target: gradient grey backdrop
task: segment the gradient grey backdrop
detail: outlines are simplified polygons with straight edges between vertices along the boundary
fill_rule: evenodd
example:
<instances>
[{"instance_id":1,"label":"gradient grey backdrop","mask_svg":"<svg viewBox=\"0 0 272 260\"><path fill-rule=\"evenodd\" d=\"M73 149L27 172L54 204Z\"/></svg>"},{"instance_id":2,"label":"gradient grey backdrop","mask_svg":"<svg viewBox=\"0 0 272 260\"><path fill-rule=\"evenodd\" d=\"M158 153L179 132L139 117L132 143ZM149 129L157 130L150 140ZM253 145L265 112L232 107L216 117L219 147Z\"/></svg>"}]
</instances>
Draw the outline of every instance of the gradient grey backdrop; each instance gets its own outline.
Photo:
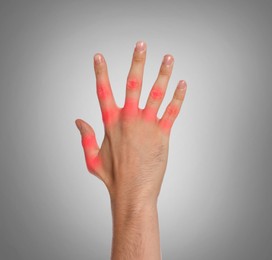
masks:
<instances>
[{"instance_id":1,"label":"gradient grey backdrop","mask_svg":"<svg viewBox=\"0 0 272 260\"><path fill-rule=\"evenodd\" d=\"M174 260L269 260L272 256L272 84L272 5L270 1L101 1L1 1L0 10L0 207L0 260L39 259L66 260L109 259L111 243L111 214L108 194L101 181L88 173L86 169L78 131L74 123L75 118L81 118L93 125L100 143L103 137L103 128L96 93L92 57L97 52L102 52L107 60L111 83L118 104L122 107L125 91L125 84L131 61L134 45L137 40L146 40L148 47L141 106L145 103L149 91L156 78L163 55L169 53L175 56L175 63L167 94L162 109L168 104L179 79L186 79L188 89L181 113L173 128L171 139L168 166L159 201L160 227L163 259Z\"/></svg>"}]
</instances>

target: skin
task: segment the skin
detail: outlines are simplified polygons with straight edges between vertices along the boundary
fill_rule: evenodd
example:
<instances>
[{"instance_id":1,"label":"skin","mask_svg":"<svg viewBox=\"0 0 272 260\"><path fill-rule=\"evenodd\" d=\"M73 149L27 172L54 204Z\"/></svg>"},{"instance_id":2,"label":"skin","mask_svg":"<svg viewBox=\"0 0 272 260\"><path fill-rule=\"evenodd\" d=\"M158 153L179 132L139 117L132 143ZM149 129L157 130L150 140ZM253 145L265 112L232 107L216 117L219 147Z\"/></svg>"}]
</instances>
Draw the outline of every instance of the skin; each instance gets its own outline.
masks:
<instances>
[{"instance_id":1,"label":"skin","mask_svg":"<svg viewBox=\"0 0 272 260\"><path fill-rule=\"evenodd\" d=\"M174 59L172 55L165 55L156 80L152 88L144 110L138 107L141 92L146 54L146 42L136 42L131 65L126 84L126 94L124 106L120 108L116 105L111 88L105 59L101 53L97 53L94 57L94 69L96 77L96 87L104 125L105 134L101 147L98 146L93 128L85 121L78 118L75 122L81 134L84 153L88 171L103 181L110 195L113 225L113 232L111 260L140 259L157 260L161 259L160 241L157 202L166 168L168 155L169 140L172 126L180 111L185 95L187 87L185 80L179 81L172 99L161 118L156 117L164 96L173 68Z\"/></svg>"}]
</instances>

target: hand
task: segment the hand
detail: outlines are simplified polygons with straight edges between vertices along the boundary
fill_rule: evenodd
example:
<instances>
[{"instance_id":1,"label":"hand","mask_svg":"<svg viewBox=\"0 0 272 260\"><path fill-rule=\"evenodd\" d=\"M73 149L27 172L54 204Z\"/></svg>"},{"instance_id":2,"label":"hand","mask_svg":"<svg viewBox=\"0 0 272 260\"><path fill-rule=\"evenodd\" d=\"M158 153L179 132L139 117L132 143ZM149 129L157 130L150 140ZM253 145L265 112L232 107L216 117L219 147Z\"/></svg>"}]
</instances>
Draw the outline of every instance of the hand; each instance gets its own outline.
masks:
<instances>
[{"instance_id":1,"label":"hand","mask_svg":"<svg viewBox=\"0 0 272 260\"><path fill-rule=\"evenodd\" d=\"M88 170L102 180L105 184L109 191L111 198L119 197L125 200L156 200L158 196L165 171L167 162L168 152L169 136L172 125L179 112L186 93L186 85L185 81L180 81L176 89L172 100L166 109L161 119L157 119L157 113L164 96L172 71L174 59L172 55L165 55L157 78L152 88L144 109L137 108L139 101L142 85L145 61L146 59L146 43L138 43L135 48L131 66L127 80L125 104L123 108L119 108L116 104L113 96L107 70L107 64L102 54L97 54L94 58L94 68L96 76L96 81L97 93L101 109L103 122L105 127L105 134L103 142L99 150L94 131L91 126L82 120L76 120L76 124L81 132L82 138L82 143Z\"/></svg>"},{"instance_id":2,"label":"hand","mask_svg":"<svg viewBox=\"0 0 272 260\"><path fill-rule=\"evenodd\" d=\"M94 67L96 78L97 93L100 105L105 131L104 139L100 148L97 143L94 131L91 126L82 120L76 120L76 124L81 133L84 152L88 170L104 182L109 192L114 216L116 211L124 213L140 210L146 206L155 207L160 190L167 164L169 138L171 129L174 122L179 113L186 91L186 81L180 81L174 93L173 98L167 107L161 119L157 118L157 113L164 97L166 90L172 71L174 59L172 55L165 55L157 78L150 92L145 108L141 110L138 106L142 85L145 61L146 59L146 44L143 42L138 42L135 47L131 67L127 78L125 103L123 108L118 107L114 99L108 75L106 62L101 53L94 56Z\"/></svg>"}]
</instances>

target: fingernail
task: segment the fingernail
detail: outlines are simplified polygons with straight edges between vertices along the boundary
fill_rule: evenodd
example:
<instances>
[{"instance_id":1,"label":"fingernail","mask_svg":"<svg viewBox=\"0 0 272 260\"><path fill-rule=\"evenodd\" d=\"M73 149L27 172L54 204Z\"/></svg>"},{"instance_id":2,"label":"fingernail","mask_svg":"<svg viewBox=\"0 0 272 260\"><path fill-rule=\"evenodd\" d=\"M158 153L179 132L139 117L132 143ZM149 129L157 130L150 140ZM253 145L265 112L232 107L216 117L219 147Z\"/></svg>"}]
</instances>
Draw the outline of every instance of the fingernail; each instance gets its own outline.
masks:
<instances>
[{"instance_id":1,"label":"fingernail","mask_svg":"<svg viewBox=\"0 0 272 260\"><path fill-rule=\"evenodd\" d=\"M173 56L169 55L165 55L163 59L163 63L164 65L168 65L168 66L173 64L174 59Z\"/></svg>"},{"instance_id":2,"label":"fingernail","mask_svg":"<svg viewBox=\"0 0 272 260\"><path fill-rule=\"evenodd\" d=\"M142 41L138 41L135 46L136 51L142 52L146 50L146 43Z\"/></svg>"},{"instance_id":3,"label":"fingernail","mask_svg":"<svg viewBox=\"0 0 272 260\"><path fill-rule=\"evenodd\" d=\"M78 120L76 120L75 123L79 131L81 132L82 127Z\"/></svg>"},{"instance_id":4,"label":"fingernail","mask_svg":"<svg viewBox=\"0 0 272 260\"><path fill-rule=\"evenodd\" d=\"M96 65L97 63L97 65L102 63L103 62L103 58L101 54L96 54L94 57L94 61Z\"/></svg>"},{"instance_id":5,"label":"fingernail","mask_svg":"<svg viewBox=\"0 0 272 260\"><path fill-rule=\"evenodd\" d=\"M186 88L187 84L185 80L181 80L180 82L179 80L178 87L179 89L184 90Z\"/></svg>"}]
</instances>

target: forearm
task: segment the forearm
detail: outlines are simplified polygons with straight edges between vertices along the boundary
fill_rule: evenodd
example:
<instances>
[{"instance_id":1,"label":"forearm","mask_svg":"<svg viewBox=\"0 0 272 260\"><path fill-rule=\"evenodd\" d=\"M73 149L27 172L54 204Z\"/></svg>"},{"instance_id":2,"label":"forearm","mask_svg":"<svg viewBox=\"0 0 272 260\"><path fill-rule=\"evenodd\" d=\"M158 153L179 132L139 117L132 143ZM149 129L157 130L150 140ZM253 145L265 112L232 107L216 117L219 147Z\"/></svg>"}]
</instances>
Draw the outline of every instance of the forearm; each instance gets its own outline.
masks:
<instances>
[{"instance_id":1,"label":"forearm","mask_svg":"<svg viewBox=\"0 0 272 260\"><path fill-rule=\"evenodd\" d=\"M112 244L112 260L125 260L127 259L132 260L137 259L146 260L144 259L153 260L160 260L161 258L160 242L159 229L159 225L157 207L157 203L148 203L142 205L138 204L125 204L112 202L113 233Z\"/></svg>"}]
</instances>

